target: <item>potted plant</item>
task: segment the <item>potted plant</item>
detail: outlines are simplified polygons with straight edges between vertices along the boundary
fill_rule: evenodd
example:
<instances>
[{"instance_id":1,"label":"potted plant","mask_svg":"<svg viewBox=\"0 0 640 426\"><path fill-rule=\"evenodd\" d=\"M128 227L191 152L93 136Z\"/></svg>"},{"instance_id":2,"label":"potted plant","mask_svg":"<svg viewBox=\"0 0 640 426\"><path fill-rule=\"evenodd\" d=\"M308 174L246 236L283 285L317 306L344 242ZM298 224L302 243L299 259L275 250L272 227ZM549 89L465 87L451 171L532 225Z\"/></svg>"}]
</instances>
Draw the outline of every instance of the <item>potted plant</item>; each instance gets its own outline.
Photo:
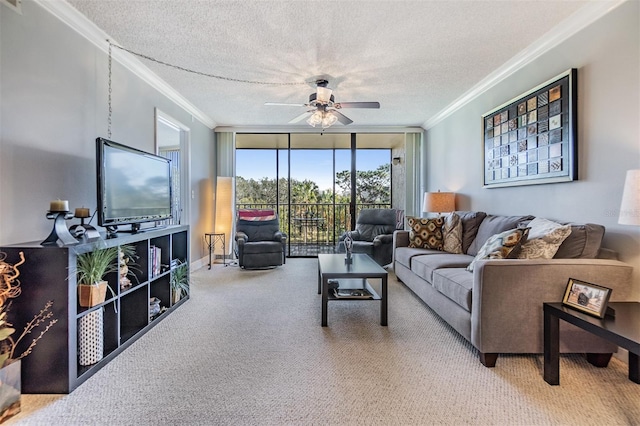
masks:
<instances>
[{"instance_id":1,"label":"potted plant","mask_svg":"<svg viewBox=\"0 0 640 426\"><path fill-rule=\"evenodd\" d=\"M16 329L9 320L8 313L11 303L5 303L10 299L17 298L21 293L20 282L17 278L20 274L18 267L26 262L23 252L19 252L20 260L14 264L6 262L6 254L0 252L0 423L21 411L21 359L30 354L38 342L45 334L58 320L52 318L52 301L47 302L42 310L37 314L25 325L21 334L15 338ZM33 336L35 330L43 326L39 334L35 336L23 352L19 354L15 353L17 347L26 336Z\"/></svg>"},{"instance_id":2,"label":"potted plant","mask_svg":"<svg viewBox=\"0 0 640 426\"><path fill-rule=\"evenodd\" d=\"M189 288L189 272L188 268L186 264L178 260L177 265L171 272L171 276L170 281L172 294L173 304L175 304L184 296L188 294Z\"/></svg>"},{"instance_id":3,"label":"potted plant","mask_svg":"<svg viewBox=\"0 0 640 426\"><path fill-rule=\"evenodd\" d=\"M93 307L105 301L107 287L115 298L115 293L104 278L108 273L115 272L119 272L118 258L120 252L124 253L125 258L132 258L135 253L134 248L129 245L123 245L96 250L82 254L77 257L77 268L76 272L79 300L80 307Z\"/></svg>"},{"instance_id":4,"label":"potted plant","mask_svg":"<svg viewBox=\"0 0 640 426\"><path fill-rule=\"evenodd\" d=\"M78 289L79 303L81 307L93 307L105 301L107 287L113 296L117 296L114 291L105 280L106 275L110 273L117 273L119 282L122 280L120 263L125 263L134 257L135 249L130 245L117 246L99 249L78 255L76 269L76 276ZM78 361L81 366L87 366L99 362L103 357L104 333L103 307L86 313L81 317L78 323Z\"/></svg>"}]
</instances>

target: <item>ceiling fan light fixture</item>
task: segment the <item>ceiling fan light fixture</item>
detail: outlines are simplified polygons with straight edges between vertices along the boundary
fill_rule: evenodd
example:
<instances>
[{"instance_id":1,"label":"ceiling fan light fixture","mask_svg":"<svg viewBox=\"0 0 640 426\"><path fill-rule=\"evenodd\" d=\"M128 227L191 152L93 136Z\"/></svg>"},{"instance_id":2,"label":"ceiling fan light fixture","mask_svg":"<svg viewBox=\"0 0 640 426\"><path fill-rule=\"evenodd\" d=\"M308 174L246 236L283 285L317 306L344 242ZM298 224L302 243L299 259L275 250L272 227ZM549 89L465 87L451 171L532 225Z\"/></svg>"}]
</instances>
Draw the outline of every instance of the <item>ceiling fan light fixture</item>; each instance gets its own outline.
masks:
<instances>
[{"instance_id":1,"label":"ceiling fan light fixture","mask_svg":"<svg viewBox=\"0 0 640 426\"><path fill-rule=\"evenodd\" d=\"M330 112L326 111L322 111L318 110L311 115L307 120L307 123L313 127L320 126L324 129L328 128L334 124L338 121L338 117L334 114Z\"/></svg>"},{"instance_id":2,"label":"ceiling fan light fixture","mask_svg":"<svg viewBox=\"0 0 640 426\"><path fill-rule=\"evenodd\" d=\"M323 128L327 128L331 126L336 123L337 119L338 119L337 116L330 112L325 112L322 121L322 126Z\"/></svg>"},{"instance_id":3,"label":"ceiling fan light fixture","mask_svg":"<svg viewBox=\"0 0 640 426\"><path fill-rule=\"evenodd\" d=\"M318 125L322 124L323 120L323 112L321 111L316 111L307 119L307 123L313 127L315 127Z\"/></svg>"},{"instance_id":4,"label":"ceiling fan light fixture","mask_svg":"<svg viewBox=\"0 0 640 426\"><path fill-rule=\"evenodd\" d=\"M332 90L326 87L317 87L317 95L316 100L318 103L327 104L331 101Z\"/></svg>"},{"instance_id":5,"label":"ceiling fan light fixture","mask_svg":"<svg viewBox=\"0 0 640 426\"><path fill-rule=\"evenodd\" d=\"M322 79L316 81L317 88L316 92L310 94L308 103L302 104L278 103L268 102L264 105L301 106L309 108L306 112L289 121L290 124L299 122L305 119L308 124L313 127L321 126L324 130L339 121L341 124L348 125L354 122L338 110L344 108L380 108L380 102L346 102L336 103L332 90L327 87L329 81Z\"/></svg>"}]
</instances>

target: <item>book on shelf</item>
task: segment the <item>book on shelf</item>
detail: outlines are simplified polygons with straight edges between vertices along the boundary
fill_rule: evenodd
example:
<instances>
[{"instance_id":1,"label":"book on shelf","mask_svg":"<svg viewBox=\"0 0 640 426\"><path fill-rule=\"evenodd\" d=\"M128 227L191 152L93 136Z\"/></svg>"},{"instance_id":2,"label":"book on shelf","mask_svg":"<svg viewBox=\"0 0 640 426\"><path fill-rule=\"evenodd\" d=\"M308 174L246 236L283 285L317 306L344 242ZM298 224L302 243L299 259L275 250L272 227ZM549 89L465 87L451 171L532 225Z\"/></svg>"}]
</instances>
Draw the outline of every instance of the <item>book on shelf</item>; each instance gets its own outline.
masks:
<instances>
[{"instance_id":1,"label":"book on shelf","mask_svg":"<svg viewBox=\"0 0 640 426\"><path fill-rule=\"evenodd\" d=\"M151 245L150 248L151 271L151 277L158 276L161 272L161 247Z\"/></svg>"},{"instance_id":2,"label":"book on shelf","mask_svg":"<svg viewBox=\"0 0 640 426\"><path fill-rule=\"evenodd\" d=\"M337 298L365 299L372 299L374 295L366 289L334 289L334 296Z\"/></svg>"}]
</instances>

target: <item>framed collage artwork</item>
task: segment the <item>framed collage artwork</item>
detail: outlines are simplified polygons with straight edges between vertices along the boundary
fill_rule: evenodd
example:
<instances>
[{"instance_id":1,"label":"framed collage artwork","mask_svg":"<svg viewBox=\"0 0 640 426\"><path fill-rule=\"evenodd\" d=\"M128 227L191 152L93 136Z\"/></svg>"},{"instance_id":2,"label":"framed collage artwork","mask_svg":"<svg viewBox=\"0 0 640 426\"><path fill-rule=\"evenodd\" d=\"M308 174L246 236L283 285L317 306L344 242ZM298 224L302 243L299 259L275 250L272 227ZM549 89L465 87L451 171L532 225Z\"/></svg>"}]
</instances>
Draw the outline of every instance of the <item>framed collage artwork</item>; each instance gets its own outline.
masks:
<instances>
[{"instance_id":1,"label":"framed collage artwork","mask_svg":"<svg viewBox=\"0 0 640 426\"><path fill-rule=\"evenodd\" d=\"M572 181L578 179L577 154L577 69L570 69L527 92L482 115L483 123L483 145L484 187L488 188Z\"/></svg>"}]
</instances>

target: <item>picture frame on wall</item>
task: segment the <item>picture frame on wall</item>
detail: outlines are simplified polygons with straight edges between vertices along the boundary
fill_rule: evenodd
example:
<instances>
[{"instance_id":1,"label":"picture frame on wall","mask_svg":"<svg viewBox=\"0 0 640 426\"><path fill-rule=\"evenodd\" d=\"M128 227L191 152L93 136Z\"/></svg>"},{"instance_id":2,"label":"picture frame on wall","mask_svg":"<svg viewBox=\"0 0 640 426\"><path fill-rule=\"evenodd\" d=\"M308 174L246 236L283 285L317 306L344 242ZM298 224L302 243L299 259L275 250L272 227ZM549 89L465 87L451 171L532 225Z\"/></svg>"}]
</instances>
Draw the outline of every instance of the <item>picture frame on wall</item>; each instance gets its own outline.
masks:
<instances>
[{"instance_id":1,"label":"picture frame on wall","mask_svg":"<svg viewBox=\"0 0 640 426\"><path fill-rule=\"evenodd\" d=\"M607 306L612 290L609 288L571 278L569 278L563 299L562 304L569 307L603 319L607 311Z\"/></svg>"},{"instance_id":2,"label":"picture frame on wall","mask_svg":"<svg viewBox=\"0 0 640 426\"><path fill-rule=\"evenodd\" d=\"M578 180L577 145L577 69L570 69L482 115L483 127L483 154L484 180L483 184L484 188L564 182Z\"/></svg>"}]
</instances>

